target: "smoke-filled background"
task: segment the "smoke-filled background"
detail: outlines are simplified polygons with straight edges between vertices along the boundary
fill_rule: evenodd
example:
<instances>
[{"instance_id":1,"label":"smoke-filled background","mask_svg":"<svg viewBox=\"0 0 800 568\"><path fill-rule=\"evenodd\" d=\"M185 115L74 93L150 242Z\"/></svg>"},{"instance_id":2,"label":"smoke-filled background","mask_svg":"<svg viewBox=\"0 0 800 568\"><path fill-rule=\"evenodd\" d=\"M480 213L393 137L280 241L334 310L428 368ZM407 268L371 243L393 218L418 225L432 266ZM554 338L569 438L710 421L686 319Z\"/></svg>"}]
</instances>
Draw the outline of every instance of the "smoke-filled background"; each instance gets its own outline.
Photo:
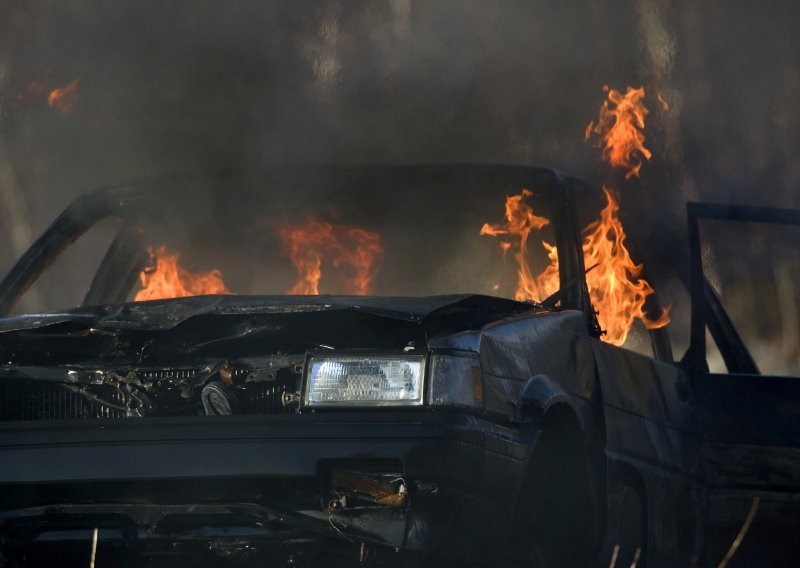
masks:
<instances>
[{"instance_id":1,"label":"smoke-filled background","mask_svg":"<svg viewBox=\"0 0 800 568\"><path fill-rule=\"evenodd\" d=\"M641 179L619 184L624 207L639 209L677 233L684 232L683 204L688 200L727 201L797 207L800 182L800 6L792 0L774 2L562 1L486 1L338 0L277 2L33 1L22 3L5 0L0 7L0 221L0 272L5 272L57 213L77 195L103 183L169 172L228 167L246 169L265 164L498 162L549 166L598 184L613 176L582 135L604 97L602 87L644 86L652 96L659 92L671 107L664 113L653 97L646 102L651 111L645 134L654 158L643 167ZM783 290L783 312L794 308L795 320L780 324L790 332L796 325L796 254L766 282ZM48 106L48 92L78 80L70 104ZM763 284L754 280L740 295L752 298ZM796 332L788 348L797 359Z\"/></svg>"}]
</instances>

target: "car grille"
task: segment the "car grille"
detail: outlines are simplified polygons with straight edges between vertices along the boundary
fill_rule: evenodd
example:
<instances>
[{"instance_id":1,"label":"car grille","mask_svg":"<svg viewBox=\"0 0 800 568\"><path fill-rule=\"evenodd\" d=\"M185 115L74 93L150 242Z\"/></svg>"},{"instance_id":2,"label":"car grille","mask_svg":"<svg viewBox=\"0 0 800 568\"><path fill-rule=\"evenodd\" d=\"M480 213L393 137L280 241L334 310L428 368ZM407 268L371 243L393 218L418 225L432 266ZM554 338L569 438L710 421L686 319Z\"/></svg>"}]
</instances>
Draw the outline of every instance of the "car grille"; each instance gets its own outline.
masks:
<instances>
[{"instance_id":1,"label":"car grille","mask_svg":"<svg viewBox=\"0 0 800 568\"><path fill-rule=\"evenodd\" d=\"M114 418L125 417L127 413L125 409L129 402L127 394L112 387L104 388L100 387L97 392L98 397L109 404L88 399L58 384L32 381L16 381L2 380L0 384L0 421L49 420L93 418Z\"/></svg>"},{"instance_id":2,"label":"car grille","mask_svg":"<svg viewBox=\"0 0 800 568\"><path fill-rule=\"evenodd\" d=\"M246 412L275 414L278 413L290 413L294 412L294 408L283 404L283 395L285 391L289 390L288 385L279 382L277 383L263 383L249 386L247 390L246 408Z\"/></svg>"},{"instance_id":3,"label":"car grille","mask_svg":"<svg viewBox=\"0 0 800 568\"><path fill-rule=\"evenodd\" d=\"M131 395L111 385L91 385L91 396L86 397L58 383L30 380L0 379L0 421L70 420L77 419L119 418L135 415L128 408L137 406ZM293 390L287 382L279 381L251 384L237 392L240 413L253 414L281 414L294 412L295 407L283 405L284 392ZM193 411L179 395L174 394L170 399L160 398L158 405L146 414L162 415L182 415L202 413L202 407Z\"/></svg>"}]
</instances>

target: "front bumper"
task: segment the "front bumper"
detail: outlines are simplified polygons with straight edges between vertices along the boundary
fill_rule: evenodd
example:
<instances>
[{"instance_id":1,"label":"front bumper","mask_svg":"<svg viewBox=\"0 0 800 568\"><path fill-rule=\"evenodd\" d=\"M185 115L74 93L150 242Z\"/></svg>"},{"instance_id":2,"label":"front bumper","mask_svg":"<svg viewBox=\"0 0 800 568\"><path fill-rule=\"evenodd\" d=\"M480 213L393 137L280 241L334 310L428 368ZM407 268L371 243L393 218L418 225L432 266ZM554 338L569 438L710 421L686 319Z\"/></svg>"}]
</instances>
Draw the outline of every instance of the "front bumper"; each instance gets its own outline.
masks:
<instances>
[{"instance_id":1,"label":"front bumper","mask_svg":"<svg viewBox=\"0 0 800 568\"><path fill-rule=\"evenodd\" d=\"M504 427L466 414L422 411L368 412L270 416L243 416L93 421L8 423L0 425L0 488L5 516L19 517L24 508L41 514L41 506L64 505L85 507L86 503L102 503L106 510L128 506L133 502L211 505L238 503L257 507L285 523L320 535L395 548L476 558L492 558L504 544L507 524L521 484L524 463L535 442L536 432ZM363 502L352 507L331 508L331 497L340 488L332 487L331 470L366 469L377 473L398 474L408 495L399 507Z\"/></svg>"}]
</instances>

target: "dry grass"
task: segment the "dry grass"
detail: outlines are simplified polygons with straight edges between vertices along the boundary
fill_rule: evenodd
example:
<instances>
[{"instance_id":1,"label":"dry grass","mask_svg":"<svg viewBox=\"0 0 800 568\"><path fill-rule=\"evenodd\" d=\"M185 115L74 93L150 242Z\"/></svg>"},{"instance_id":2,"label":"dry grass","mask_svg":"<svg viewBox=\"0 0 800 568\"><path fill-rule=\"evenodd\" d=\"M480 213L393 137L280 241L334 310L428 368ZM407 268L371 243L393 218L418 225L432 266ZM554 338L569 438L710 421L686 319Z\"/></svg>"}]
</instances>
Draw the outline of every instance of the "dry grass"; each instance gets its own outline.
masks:
<instances>
[{"instance_id":1,"label":"dry grass","mask_svg":"<svg viewBox=\"0 0 800 568\"><path fill-rule=\"evenodd\" d=\"M739 532L727 552L725 556L718 566L718 568L726 568L729 563L736 553L748 531L757 512L760 505L760 497L756 496L753 500L750 510Z\"/></svg>"}]
</instances>

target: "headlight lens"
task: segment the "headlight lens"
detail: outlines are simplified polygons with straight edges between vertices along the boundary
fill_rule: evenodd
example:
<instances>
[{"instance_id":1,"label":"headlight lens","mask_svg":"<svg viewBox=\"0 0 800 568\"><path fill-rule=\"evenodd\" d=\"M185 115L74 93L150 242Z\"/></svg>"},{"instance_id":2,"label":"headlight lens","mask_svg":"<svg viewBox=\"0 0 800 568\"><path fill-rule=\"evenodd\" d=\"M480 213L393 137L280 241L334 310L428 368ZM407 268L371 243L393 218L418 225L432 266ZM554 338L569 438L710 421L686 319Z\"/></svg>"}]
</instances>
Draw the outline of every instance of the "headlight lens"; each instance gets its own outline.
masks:
<instances>
[{"instance_id":1,"label":"headlight lens","mask_svg":"<svg viewBox=\"0 0 800 568\"><path fill-rule=\"evenodd\" d=\"M311 356L307 364L306 387L304 402L306 406L360 406L421 405L423 401L423 388L425 364L425 356Z\"/></svg>"}]
</instances>

